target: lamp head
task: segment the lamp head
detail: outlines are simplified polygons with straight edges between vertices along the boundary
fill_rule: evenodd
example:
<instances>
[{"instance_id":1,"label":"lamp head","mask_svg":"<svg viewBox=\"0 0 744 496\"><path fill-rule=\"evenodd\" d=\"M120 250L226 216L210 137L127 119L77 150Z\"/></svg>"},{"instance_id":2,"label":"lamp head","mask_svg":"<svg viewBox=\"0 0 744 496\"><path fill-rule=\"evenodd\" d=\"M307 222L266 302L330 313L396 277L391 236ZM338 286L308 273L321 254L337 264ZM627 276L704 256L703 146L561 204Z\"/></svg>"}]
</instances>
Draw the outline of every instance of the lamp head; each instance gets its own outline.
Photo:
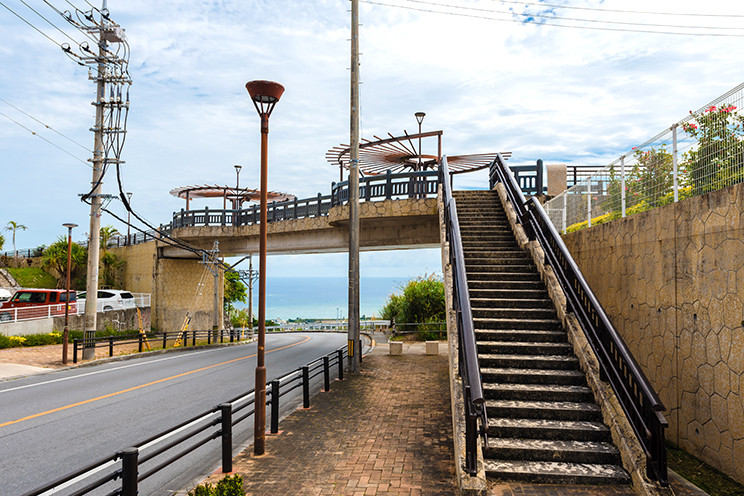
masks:
<instances>
[{"instance_id":1,"label":"lamp head","mask_svg":"<svg viewBox=\"0 0 744 496\"><path fill-rule=\"evenodd\" d=\"M275 104L281 97L284 91L284 87L280 84L275 82L262 80L254 80L245 84L246 88L255 104Z\"/></svg>"},{"instance_id":2,"label":"lamp head","mask_svg":"<svg viewBox=\"0 0 744 496\"><path fill-rule=\"evenodd\" d=\"M64 222L63 227L69 228L67 229L71 229L77 227L78 227L78 225L73 223L65 223Z\"/></svg>"},{"instance_id":3,"label":"lamp head","mask_svg":"<svg viewBox=\"0 0 744 496\"><path fill-rule=\"evenodd\" d=\"M234 169L235 168L237 173L239 173L241 171L242 167L241 165L234 165Z\"/></svg>"},{"instance_id":4,"label":"lamp head","mask_svg":"<svg viewBox=\"0 0 744 496\"><path fill-rule=\"evenodd\" d=\"M426 114L423 112L416 112L415 115L415 117L419 125L422 124L423 121Z\"/></svg>"}]
</instances>

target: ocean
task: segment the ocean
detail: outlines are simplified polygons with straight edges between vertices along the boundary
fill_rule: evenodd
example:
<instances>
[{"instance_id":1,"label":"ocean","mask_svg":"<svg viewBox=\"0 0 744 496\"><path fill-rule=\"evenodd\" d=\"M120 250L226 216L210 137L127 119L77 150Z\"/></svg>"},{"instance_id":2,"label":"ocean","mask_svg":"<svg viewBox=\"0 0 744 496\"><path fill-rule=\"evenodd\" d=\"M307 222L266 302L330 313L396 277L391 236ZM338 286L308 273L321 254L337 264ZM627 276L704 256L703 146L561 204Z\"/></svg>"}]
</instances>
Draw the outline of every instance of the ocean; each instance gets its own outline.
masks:
<instances>
[{"instance_id":1,"label":"ocean","mask_svg":"<svg viewBox=\"0 0 744 496\"><path fill-rule=\"evenodd\" d=\"M266 319L270 320L281 319L285 320L299 318L336 319L348 317L348 285L346 277L268 277L267 282ZM401 292L400 287L408 283L409 277L361 277L360 282L360 315L368 318L379 315L390 294L394 292ZM253 312L257 317L258 291L258 282L254 286ZM236 307L247 308L247 304L237 302Z\"/></svg>"}]
</instances>

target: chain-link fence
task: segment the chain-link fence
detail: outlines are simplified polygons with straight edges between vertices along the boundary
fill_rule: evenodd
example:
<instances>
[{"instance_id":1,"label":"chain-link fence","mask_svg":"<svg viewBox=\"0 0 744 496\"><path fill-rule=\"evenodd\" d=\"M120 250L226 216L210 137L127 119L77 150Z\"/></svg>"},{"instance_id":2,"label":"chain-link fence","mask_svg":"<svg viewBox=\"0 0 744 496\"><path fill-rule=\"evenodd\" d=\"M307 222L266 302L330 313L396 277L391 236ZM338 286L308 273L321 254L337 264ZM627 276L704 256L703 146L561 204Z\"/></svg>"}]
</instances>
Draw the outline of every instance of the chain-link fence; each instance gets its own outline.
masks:
<instances>
[{"instance_id":1,"label":"chain-link fence","mask_svg":"<svg viewBox=\"0 0 744 496\"><path fill-rule=\"evenodd\" d=\"M692 196L703 194L744 181L744 82L721 96L625 154L590 177L550 200L546 205L546 210L552 222L560 232L566 233L658 207Z\"/></svg>"}]
</instances>

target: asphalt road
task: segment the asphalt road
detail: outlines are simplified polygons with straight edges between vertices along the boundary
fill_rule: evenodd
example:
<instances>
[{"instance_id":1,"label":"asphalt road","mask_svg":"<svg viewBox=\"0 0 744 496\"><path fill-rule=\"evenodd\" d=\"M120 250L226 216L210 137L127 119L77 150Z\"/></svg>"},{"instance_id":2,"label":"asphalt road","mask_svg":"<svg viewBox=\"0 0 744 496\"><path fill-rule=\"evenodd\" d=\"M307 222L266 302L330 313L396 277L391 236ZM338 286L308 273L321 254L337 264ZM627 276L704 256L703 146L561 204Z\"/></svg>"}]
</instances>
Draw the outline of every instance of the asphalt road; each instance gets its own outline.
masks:
<instances>
[{"instance_id":1,"label":"asphalt road","mask_svg":"<svg viewBox=\"0 0 744 496\"><path fill-rule=\"evenodd\" d=\"M0 495L9 496L21 494L148 438L255 387L256 343L212 349L189 349L179 352L68 370L13 380L0 383ZM269 380L283 376L301 366L346 344L346 334L309 333L268 335L266 341L266 363ZM140 495L165 495L184 488L218 468L220 443L216 440L182 459L179 464L143 482L140 488ZM249 445L253 433L252 418L234 433L237 442ZM290 404L282 409L293 409Z\"/></svg>"}]
</instances>

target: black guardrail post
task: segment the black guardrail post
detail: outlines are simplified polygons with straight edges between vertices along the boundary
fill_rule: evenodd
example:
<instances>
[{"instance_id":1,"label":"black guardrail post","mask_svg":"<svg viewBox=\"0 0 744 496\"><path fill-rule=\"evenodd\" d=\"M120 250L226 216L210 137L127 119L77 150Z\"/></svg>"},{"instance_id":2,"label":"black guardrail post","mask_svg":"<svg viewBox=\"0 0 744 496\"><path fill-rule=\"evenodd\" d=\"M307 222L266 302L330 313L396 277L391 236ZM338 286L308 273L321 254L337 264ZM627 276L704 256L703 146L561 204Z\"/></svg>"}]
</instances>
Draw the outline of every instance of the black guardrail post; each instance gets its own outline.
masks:
<instances>
[{"instance_id":1,"label":"black guardrail post","mask_svg":"<svg viewBox=\"0 0 744 496\"><path fill-rule=\"evenodd\" d=\"M122 460L122 477L121 496L137 496L138 492L138 449L133 447L124 449L119 453Z\"/></svg>"},{"instance_id":2,"label":"black guardrail post","mask_svg":"<svg viewBox=\"0 0 744 496\"><path fill-rule=\"evenodd\" d=\"M362 341L361 338L358 342L358 347L357 349L359 350L360 364L363 362L362 345Z\"/></svg>"},{"instance_id":3,"label":"black guardrail post","mask_svg":"<svg viewBox=\"0 0 744 496\"><path fill-rule=\"evenodd\" d=\"M344 370L343 349L338 349L337 352L338 377L339 380L344 380Z\"/></svg>"},{"instance_id":4,"label":"black guardrail post","mask_svg":"<svg viewBox=\"0 0 744 496\"><path fill-rule=\"evenodd\" d=\"M303 408L308 409L310 406L309 381L309 366L303 366L302 369L303 398Z\"/></svg>"},{"instance_id":5,"label":"black guardrail post","mask_svg":"<svg viewBox=\"0 0 744 496\"><path fill-rule=\"evenodd\" d=\"M163 337L162 348L165 349L166 349L167 345L167 331L164 331L163 333Z\"/></svg>"},{"instance_id":6,"label":"black guardrail post","mask_svg":"<svg viewBox=\"0 0 744 496\"><path fill-rule=\"evenodd\" d=\"M193 331L192 332L192 346L196 346L196 330L195 330Z\"/></svg>"},{"instance_id":7,"label":"black guardrail post","mask_svg":"<svg viewBox=\"0 0 744 496\"><path fill-rule=\"evenodd\" d=\"M326 392L330 391L330 363L329 356L323 356L324 386L324 391Z\"/></svg>"},{"instance_id":8,"label":"black guardrail post","mask_svg":"<svg viewBox=\"0 0 744 496\"><path fill-rule=\"evenodd\" d=\"M273 435L278 433L279 416L280 385L280 380L275 380L271 382L271 408L270 431Z\"/></svg>"},{"instance_id":9,"label":"black guardrail post","mask_svg":"<svg viewBox=\"0 0 744 496\"><path fill-rule=\"evenodd\" d=\"M138 352L140 352L140 354L143 350L143 336L141 333L138 337Z\"/></svg>"},{"instance_id":10,"label":"black guardrail post","mask_svg":"<svg viewBox=\"0 0 744 496\"><path fill-rule=\"evenodd\" d=\"M74 339L73 342L73 363L77 363L78 349L78 339Z\"/></svg>"},{"instance_id":11,"label":"black guardrail post","mask_svg":"<svg viewBox=\"0 0 744 496\"><path fill-rule=\"evenodd\" d=\"M229 403L223 403L219 405L221 413L221 418L222 468L222 473L228 473L232 472L232 405Z\"/></svg>"},{"instance_id":12,"label":"black guardrail post","mask_svg":"<svg viewBox=\"0 0 744 496\"><path fill-rule=\"evenodd\" d=\"M220 343L224 343L224 329L220 329Z\"/></svg>"},{"instance_id":13,"label":"black guardrail post","mask_svg":"<svg viewBox=\"0 0 744 496\"><path fill-rule=\"evenodd\" d=\"M109 336L109 357L113 357L114 340L112 335L110 338Z\"/></svg>"}]
</instances>

